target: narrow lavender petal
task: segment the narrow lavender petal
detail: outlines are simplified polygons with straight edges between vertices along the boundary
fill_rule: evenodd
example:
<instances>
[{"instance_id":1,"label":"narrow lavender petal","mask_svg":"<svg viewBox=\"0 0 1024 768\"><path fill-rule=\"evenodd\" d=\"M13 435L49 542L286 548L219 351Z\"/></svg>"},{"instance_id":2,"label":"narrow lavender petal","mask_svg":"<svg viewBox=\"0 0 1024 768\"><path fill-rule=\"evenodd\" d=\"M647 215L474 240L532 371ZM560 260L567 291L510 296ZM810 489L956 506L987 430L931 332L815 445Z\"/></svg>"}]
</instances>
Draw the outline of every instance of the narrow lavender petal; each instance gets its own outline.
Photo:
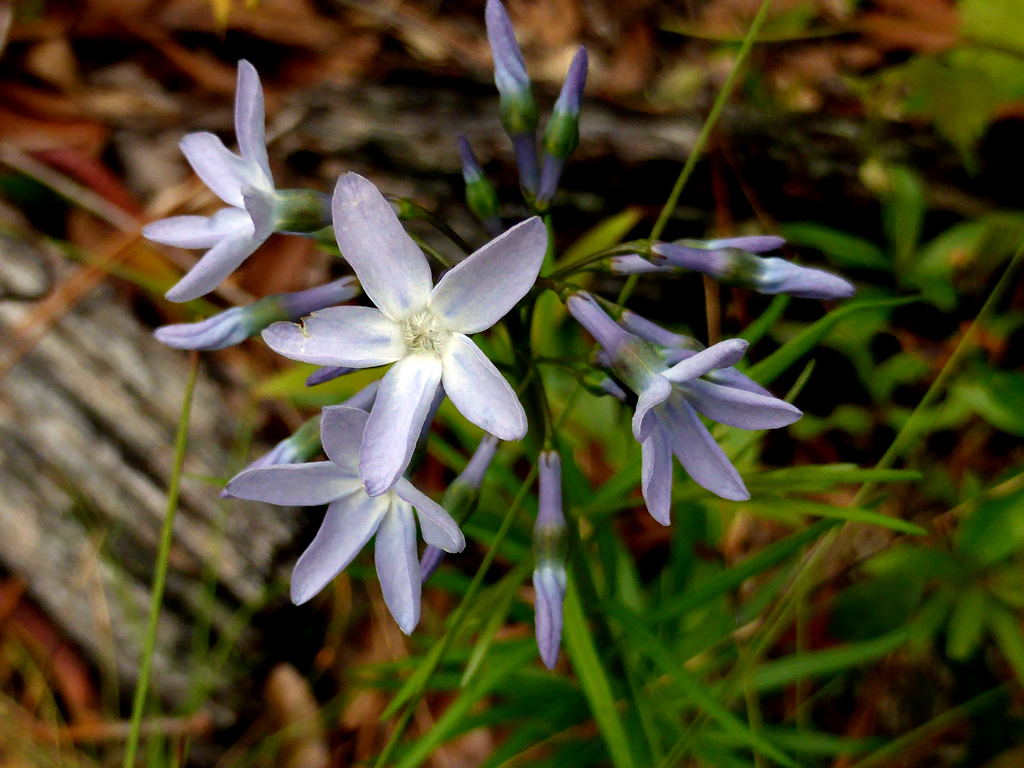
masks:
<instances>
[{"instance_id":1,"label":"narrow lavender petal","mask_svg":"<svg viewBox=\"0 0 1024 768\"><path fill-rule=\"evenodd\" d=\"M348 566L377 530L381 520L388 510L389 503L387 499L372 499L360 490L330 504L320 527L312 543L300 556L292 573L291 588L291 600L298 605L304 603L316 595L344 569Z\"/></svg>"},{"instance_id":2,"label":"narrow lavender petal","mask_svg":"<svg viewBox=\"0 0 1024 768\"><path fill-rule=\"evenodd\" d=\"M280 297L291 319L298 319L319 310L343 303L359 295L360 287L357 279L351 276L347 276L331 282L302 291L281 294Z\"/></svg>"},{"instance_id":3,"label":"narrow lavender petal","mask_svg":"<svg viewBox=\"0 0 1024 768\"><path fill-rule=\"evenodd\" d=\"M674 267L699 272L714 278L723 278L729 274L734 259L728 250L709 250L701 248L682 246L670 243L659 243L652 247L652 252L663 259L665 263Z\"/></svg>"},{"instance_id":4,"label":"narrow lavender petal","mask_svg":"<svg viewBox=\"0 0 1024 768\"><path fill-rule=\"evenodd\" d=\"M442 562L446 553L440 548L428 545L424 550L420 560L420 569L422 582L426 582Z\"/></svg>"},{"instance_id":5,"label":"narrow lavender petal","mask_svg":"<svg viewBox=\"0 0 1024 768\"><path fill-rule=\"evenodd\" d=\"M674 383L681 383L704 375L714 369L724 368L733 365L741 359L748 346L748 342L741 339L730 339L718 343L679 362L664 373L665 378Z\"/></svg>"},{"instance_id":6,"label":"narrow lavender petal","mask_svg":"<svg viewBox=\"0 0 1024 768\"><path fill-rule=\"evenodd\" d=\"M640 442L646 440L655 425L656 414L652 409L664 402L672 393L671 383L663 376L654 376L649 383L640 394L632 421L632 430L635 438Z\"/></svg>"},{"instance_id":7,"label":"narrow lavender petal","mask_svg":"<svg viewBox=\"0 0 1024 768\"><path fill-rule=\"evenodd\" d=\"M563 607L567 583L565 567L549 563L538 565L533 575L533 582L535 590L535 627L538 650L543 662L548 669L553 669L558 659L563 620Z\"/></svg>"},{"instance_id":8,"label":"narrow lavender petal","mask_svg":"<svg viewBox=\"0 0 1024 768\"><path fill-rule=\"evenodd\" d=\"M238 66L238 74L235 105L235 130L242 157L260 169L271 189L273 186L265 139L265 113L263 91L257 71L247 60L240 60Z\"/></svg>"},{"instance_id":9,"label":"narrow lavender petal","mask_svg":"<svg viewBox=\"0 0 1024 768\"><path fill-rule=\"evenodd\" d=\"M427 544L440 548L447 552L454 553L461 552L465 547L466 541L458 525L445 509L420 491L405 478L399 478L394 487L394 491L399 497L413 506L417 512L423 537Z\"/></svg>"},{"instance_id":10,"label":"narrow lavender petal","mask_svg":"<svg viewBox=\"0 0 1024 768\"><path fill-rule=\"evenodd\" d=\"M305 387L313 387L325 383L353 372L360 369L350 367L340 366L325 366L316 371L308 376L305 382Z\"/></svg>"},{"instance_id":11,"label":"narrow lavender petal","mask_svg":"<svg viewBox=\"0 0 1024 768\"><path fill-rule=\"evenodd\" d=\"M344 366L359 368L373 367L396 361L405 355L405 346L401 337L401 327L375 308L355 306L341 306L322 309L305 318L301 324L286 322L275 323L263 331L262 337L273 350L290 359L319 365Z\"/></svg>"},{"instance_id":12,"label":"narrow lavender petal","mask_svg":"<svg viewBox=\"0 0 1024 768\"><path fill-rule=\"evenodd\" d=\"M627 309L622 312L618 322L623 327L629 332L648 342L664 347L685 349L699 351L704 348L702 344L694 338L669 331L636 313Z\"/></svg>"},{"instance_id":13,"label":"narrow lavender petal","mask_svg":"<svg viewBox=\"0 0 1024 768\"><path fill-rule=\"evenodd\" d=\"M693 409L679 393L675 393L659 407L659 415L671 443L673 451L691 478L699 485L723 498L740 501L748 499L750 495L738 473Z\"/></svg>"},{"instance_id":14,"label":"narrow lavender petal","mask_svg":"<svg viewBox=\"0 0 1024 768\"><path fill-rule=\"evenodd\" d=\"M392 320L399 321L425 308L432 288L431 270L425 256L403 227L392 207L370 181L350 171L338 179L332 201L333 222L338 246L358 277L364 291L374 304Z\"/></svg>"},{"instance_id":15,"label":"narrow lavender petal","mask_svg":"<svg viewBox=\"0 0 1024 768\"><path fill-rule=\"evenodd\" d=\"M369 415L366 411L344 405L324 407L321 412L321 422L320 429L322 446L329 459L349 476L358 477L359 454L364 432Z\"/></svg>"},{"instance_id":16,"label":"narrow lavender petal","mask_svg":"<svg viewBox=\"0 0 1024 768\"><path fill-rule=\"evenodd\" d=\"M716 384L757 394L772 397L772 393L735 368L729 367L711 371L705 375L706 379Z\"/></svg>"},{"instance_id":17,"label":"narrow lavender petal","mask_svg":"<svg viewBox=\"0 0 1024 768\"><path fill-rule=\"evenodd\" d=\"M673 482L672 451L668 435L659 419L646 438L641 442L642 456L642 492L647 508L656 521L667 526L671 521L671 497Z\"/></svg>"},{"instance_id":18,"label":"narrow lavender petal","mask_svg":"<svg viewBox=\"0 0 1024 768\"><path fill-rule=\"evenodd\" d=\"M570 65L559 96L553 108L554 114L565 113L575 117L579 115L581 103L588 71L588 58L587 49L581 45L577 50Z\"/></svg>"},{"instance_id":19,"label":"narrow lavender petal","mask_svg":"<svg viewBox=\"0 0 1024 768\"><path fill-rule=\"evenodd\" d=\"M405 634L411 634L419 620L422 582L416 551L416 529L411 505L392 495L390 499L390 508L381 521L377 531L375 546L375 564L385 602L396 622Z\"/></svg>"},{"instance_id":20,"label":"narrow lavender petal","mask_svg":"<svg viewBox=\"0 0 1024 768\"><path fill-rule=\"evenodd\" d=\"M696 411L716 422L744 429L758 430L779 428L793 423L803 415L801 411L783 400L702 380L696 378L680 386L680 390Z\"/></svg>"},{"instance_id":21,"label":"narrow lavender petal","mask_svg":"<svg viewBox=\"0 0 1024 768\"><path fill-rule=\"evenodd\" d=\"M165 325L156 329L153 334L161 343L177 349L200 350L217 350L240 343L256 333L245 314L245 308L236 307L220 313L200 322Z\"/></svg>"},{"instance_id":22,"label":"narrow lavender petal","mask_svg":"<svg viewBox=\"0 0 1024 768\"><path fill-rule=\"evenodd\" d=\"M504 94L517 95L529 90L530 82L526 69L525 61L515 37L514 29L506 11L500 0L487 0L485 17L488 39L491 47L495 70L495 83L500 93Z\"/></svg>"},{"instance_id":23,"label":"narrow lavender petal","mask_svg":"<svg viewBox=\"0 0 1024 768\"><path fill-rule=\"evenodd\" d=\"M515 134L511 137L520 177L520 183L523 188L532 194L537 194L538 187L539 167L535 133Z\"/></svg>"},{"instance_id":24,"label":"narrow lavender petal","mask_svg":"<svg viewBox=\"0 0 1024 768\"><path fill-rule=\"evenodd\" d=\"M525 411L514 391L503 376L480 350L471 339L462 334L454 334L448 344L442 359L444 389L454 405L467 419L489 433L503 440L520 440L525 436L528 426Z\"/></svg>"},{"instance_id":25,"label":"narrow lavender petal","mask_svg":"<svg viewBox=\"0 0 1024 768\"><path fill-rule=\"evenodd\" d=\"M754 253L760 253L775 250L785 245L785 239L777 236L761 235L757 236L748 236L719 239L704 241L702 246L712 250L717 249L734 248Z\"/></svg>"},{"instance_id":26,"label":"narrow lavender petal","mask_svg":"<svg viewBox=\"0 0 1024 768\"><path fill-rule=\"evenodd\" d=\"M241 188L245 185L252 183L251 170L243 159L228 150L217 136L208 132L189 133L181 139L178 145L198 177L222 200L229 205L239 208L245 207Z\"/></svg>"},{"instance_id":27,"label":"narrow lavender petal","mask_svg":"<svg viewBox=\"0 0 1024 768\"><path fill-rule=\"evenodd\" d=\"M595 299L588 293L581 291L570 296L566 302L566 306L569 312L590 334L608 354L610 358L614 359L619 349L634 337L623 329L603 310Z\"/></svg>"},{"instance_id":28,"label":"narrow lavender petal","mask_svg":"<svg viewBox=\"0 0 1024 768\"><path fill-rule=\"evenodd\" d=\"M852 297L856 291L855 287L843 278L826 271L800 266L779 258L762 258L762 269L754 288L763 294L786 294L799 298L828 300Z\"/></svg>"},{"instance_id":29,"label":"narrow lavender petal","mask_svg":"<svg viewBox=\"0 0 1024 768\"><path fill-rule=\"evenodd\" d=\"M231 206L220 210L211 216L178 216L155 221L145 226L142 232L143 236L152 241L181 248L196 249L209 249L229 235L248 233L252 227L248 214L243 210Z\"/></svg>"},{"instance_id":30,"label":"narrow lavender petal","mask_svg":"<svg viewBox=\"0 0 1024 768\"><path fill-rule=\"evenodd\" d=\"M390 489L406 469L414 451L417 439L441 379L442 362L436 357L424 355L409 355L398 361L383 378L364 435L360 455L360 474L370 496L378 496Z\"/></svg>"},{"instance_id":31,"label":"narrow lavender petal","mask_svg":"<svg viewBox=\"0 0 1024 768\"><path fill-rule=\"evenodd\" d=\"M229 481L226 489L231 496L286 506L314 506L328 503L361 489L358 478L330 461L299 463L244 470Z\"/></svg>"},{"instance_id":32,"label":"narrow lavender petal","mask_svg":"<svg viewBox=\"0 0 1024 768\"><path fill-rule=\"evenodd\" d=\"M249 235L240 233L226 237L209 250L183 278L164 295L167 299L174 302L186 302L204 295L214 290L218 286L254 252L258 249L262 242Z\"/></svg>"},{"instance_id":33,"label":"narrow lavender petal","mask_svg":"<svg viewBox=\"0 0 1024 768\"><path fill-rule=\"evenodd\" d=\"M627 254L612 257L610 261L610 268L613 273L625 275L638 274L661 273L669 273L677 271L673 266L656 265L637 254Z\"/></svg>"}]
</instances>

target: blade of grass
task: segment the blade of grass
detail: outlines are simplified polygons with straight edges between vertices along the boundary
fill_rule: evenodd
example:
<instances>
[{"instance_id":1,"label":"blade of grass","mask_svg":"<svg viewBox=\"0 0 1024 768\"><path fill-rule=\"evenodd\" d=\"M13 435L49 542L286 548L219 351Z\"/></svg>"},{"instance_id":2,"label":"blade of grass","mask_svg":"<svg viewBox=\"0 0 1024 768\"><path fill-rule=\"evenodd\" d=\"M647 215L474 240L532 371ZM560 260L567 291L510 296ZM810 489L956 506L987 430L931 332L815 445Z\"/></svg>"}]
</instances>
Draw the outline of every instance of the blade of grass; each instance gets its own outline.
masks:
<instances>
[{"instance_id":1,"label":"blade of grass","mask_svg":"<svg viewBox=\"0 0 1024 768\"><path fill-rule=\"evenodd\" d=\"M602 665L592 636L586 622L574 580L570 577L564 603L563 630L566 649L605 743L613 764L617 768L632 768L634 764L626 732L615 705L615 700L608 677Z\"/></svg>"},{"instance_id":2,"label":"blade of grass","mask_svg":"<svg viewBox=\"0 0 1024 768\"><path fill-rule=\"evenodd\" d=\"M135 689L130 729L125 751L124 768L134 768L144 710L149 688L149 681L155 649L157 629L166 582L173 532L173 525L177 509L181 477L187 441L188 427L199 367L199 355L195 352L191 354L190 372L178 425L172 473L169 486L167 507L160 538L152 589L151 601L138 680Z\"/></svg>"}]
</instances>

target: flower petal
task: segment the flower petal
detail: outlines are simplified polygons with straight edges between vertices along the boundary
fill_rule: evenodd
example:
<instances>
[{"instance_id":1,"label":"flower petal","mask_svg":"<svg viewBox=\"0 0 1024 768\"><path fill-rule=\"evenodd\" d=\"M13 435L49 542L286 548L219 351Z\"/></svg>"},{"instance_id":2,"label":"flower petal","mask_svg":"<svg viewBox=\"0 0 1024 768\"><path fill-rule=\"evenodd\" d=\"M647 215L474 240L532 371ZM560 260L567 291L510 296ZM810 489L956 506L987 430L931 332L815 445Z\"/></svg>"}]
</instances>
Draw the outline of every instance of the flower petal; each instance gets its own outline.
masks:
<instances>
[{"instance_id":1,"label":"flower petal","mask_svg":"<svg viewBox=\"0 0 1024 768\"><path fill-rule=\"evenodd\" d=\"M404 229L393 209L373 184L361 176L351 172L340 176L335 189L332 205L335 234L343 256L356 272L364 291L378 308L392 320L399 321L426 307L432 284L429 265L422 252Z\"/></svg>"},{"instance_id":2,"label":"flower petal","mask_svg":"<svg viewBox=\"0 0 1024 768\"><path fill-rule=\"evenodd\" d=\"M320 527L312 543L300 556L292 573L291 586L291 599L297 605L306 602L318 593L346 567L362 549L377 529L388 508L387 500L369 498L361 489L330 504Z\"/></svg>"},{"instance_id":3,"label":"flower petal","mask_svg":"<svg viewBox=\"0 0 1024 768\"><path fill-rule=\"evenodd\" d=\"M423 537L428 544L450 553L461 552L465 547L465 538L458 525L443 507L432 500L416 488L406 478L400 478L394 487L394 492L403 500L413 505L417 512Z\"/></svg>"},{"instance_id":4,"label":"flower petal","mask_svg":"<svg viewBox=\"0 0 1024 768\"><path fill-rule=\"evenodd\" d=\"M144 237L154 242L182 248L195 249L209 249L229 235L252 232L251 219L245 211L237 208L229 207L220 210L208 217L198 216L178 216L155 221L145 226L142 233Z\"/></svg>"},{"instance_id":5,"label":"flower petal","mask_svg":"<svg viewBox=\"0 0 1024 768\"><path fill-rule=\"evenodd\" d=\"M748 343L741 339L730 339L714 345L681 361L662 374L665 378L674 383L685 382L703 375L712 370L733 365L740 360L748 347Z\"/></svg>"},{"instance_id":6,"label":"flower petal","mask_svg":"<svg viewBox=\"0 0 1024 768\"><path fill-rule=\"evenodd\" d=\"M301 324L286 322L275 323L263 332L263 338L273 350L290 359L319 365L342 366L361 368L372 367L396 361L406 353L399 326L376 309L368 307L343 306L323 309L303 319Z\"/></svg>"},{"instance_id":7,"label":"flower petal","mask_svg":"<svg viewBox=\"0 0 1024 768\"><path fill-rule=\"evenodd\" d=\"M659 407L659 415L667 433L674 452L689 475L697 484L724 498L732 500L747 500L750 495L738 473L693 409L679 393L674 394Z\"/></svg>"},{"instance_id":8,"label":"flower petal","mask_svg":"<svg viewBox=\"0 0 1024 768\"><path fill-rule=\"evenodd\" d=\"M443 383L448 396L456 407L468 420L502 440L520 440L525 436L528 426L525 412L513 389L490 361L468 337L462 334L454 334L448 344L443 357Z\"/></svg>"},{"instance_id":9,"label":"flower petal","mask_svg":"<svg viewBox=\"0 0 1024 768\"><path fill-rule=\"evenodd\" d=\"M361 489L358 478L346 472L329 460L299 464L284 464L245 470L230 480L226 489L231 496L285 506L314 506L328 503Z\"/></svg>"},{"instance_id":10,"label":"flower petal","mask_svg":"<svg viewBox=\"0 0 1024 768\"><path fill-rule=\"evenodd\" d=\"M613 273L620 274L631 274L668 273L677 271L674 267L654 264L637 254L627 254L619 256L615 256L610 259L610 268Z\"/></svg>"},{"instance_id":11,"label":"flower petal","mask_svg":"<svg viewBox=\"0 0 1024 768\"><path fill-rule=\"evenodd\" d=\"M543 262L548 242L548 232L542 220L535 216L517 225L485 245L446 273L431 293L429 304L432 312L443 318L449 329L467 334L477 333L490 327L510 311L535 283Z\"/></svg>"},{"instance_id":12,"label":"flower petal","mask_svg":"<svg viewBox=\"0 0 1024 768\"><path fill-rule=\"evenodd\" d=\"M265 240L275 231L274 196L251 185L244 185L243 190L243 199L245 210L251 220L254 230L254 237Z\"/></svg>"},{"instance_id":13,"label":"flower petal","mask_svg":"<svg viewBox=\"0 0 1024 768\"><path fill-rule=\"evenodd\" d=\"M779 236L763 235L756 235L710 240L704 241L703 246L708 249L735 248L754 253L760 253L775 250L785 245L785 239Z\"/></svg>"},{"instance_id":14,"label":"flower petal","mask_svg":"<svg viewBox=\"0 0 1024 768\"><path fill-rule=\"evenodd\" d=\"M723 386L772 397L772 393L732 366L727 368L717 369L706 374L708 380L712 382Z\"/></svg>"},{"instance_id":15,"label":"flower petal","mask_svg":"<svg viewBox=\"0 0 1024 768\"><path fill-rule=\"evenodd\" d=\"M651 409L663 402L669 397L672 391L671 383L663 376L659 375L651 378L649 383L640 394L632 421L632 428L635 439L641 442L646 440L655 424L655 414Z\"/></svg>"},{"instance_id":16,"label":"flower petal","mask_svg":"<svg viewBox=\"0 0 1024 768\"><path fill-rule=\"evenodd\" d=\"M548 669L553 669L557 662L562 632L564 599L567 587L567 576L564 566L549 563L540 565L534 570L533 581L535 592L535 633L538 649L543 662Z\"/></svg>"},{"instance_id":17,"label":"flower petal","mask_svg":"<svg viewBox=\"0 0 1024 768\"><path fill-rule=\"evenodd\" d=\"M242 157L250 163L258 167L266 177L265 182L273 189L272 175L270 170L265 137L265 113L263 92L257 71L247 60L240 60L238 66L238 73L235 103L235 131Z\"/></svg>"},{"instance_id":18,"label":"flower petal","mask_svg":"<svg viewBox=\"0 0 1024 768\"><path fill-rule=\"evenodd\" d=\"M697 379L694 379L681 386L680 390L694 409L714 421L739 428L757 430L783 427L798 420L803 414L800 410L780 399Z\"/></svg>"},{"instance_id":19,"label":"flower petal","mask_svg":"<svg viewBox=\"0 0 1024 768\"><path fill-rule=\"evenodd\" d=\"M226 203L238 208L243 208L242 186L252 182L252 174L244 160L228 150L218 136L208 132L198 132L185 135L179 143L180 149L199 178L220 198Z\"/></svg>"},{"instance_id":20,"label":"flower petal","mask_svg":"<svg viewBox=\"0 0 1024 768\"><path fill-rule=\"evenodd\" d=\"M385 602L399 626L405 634L411 634L419 620L421 595L421 576L416 551L416 530L411 505L392 495L389 509L379 524L375 545L375 564Z\"/></svg>"},{"instance_id":21,"label":"flower petal","mask_svg":"<svg viewBox=\"0 0 1024 768\"><path fill-rule=\"evenodd\" d=\"M369 414L362 409L341 405L323 407L321 414L320 434L322 446L330 460L348 474L358 479L359 452L366 424Z\"/></svg>"},{"instance_id":22,"label":"flower petal","mask_svg":"<svg viewBox=\"0 0 1024 768\"><path fill-rule=\"evenodd\" d=\"M184 302L200 297L214 290L255 251L262 245L262 241L254 239L250 234L235 234L223 239L205 253L190 271L164 295L169 301Z\"/></svg>"},{"instance_id":23,"label":"flower petal","mask_svg":"<svg viewBox=\"0 0 1024 768\"><path fill-rule=\"evenodd\" d=\"M672 452L668 435L658 419L656 424L647 437L641 444L642 454L642 493L649 512L662 525L669 525L671 520L671 495L673 482Z\"/></svg>"},{"instance_id":24,"label":"flower petal","mask_svg":"<svg viewBox=\"0 0 1024 768\"><path fill-rule=\"evenodd\" d=\"M392 487L407 467L441 379L441 359L431 355L408 355L397 362L382 379L364 434L360 455L360 475L370 496L380 495Z\"/></svg>"},{"instance_id":25,"label":"flower petal","mask_svg":"<svg viewBox=\"0 0 1024 768\"><path fill-rule=\"evenodd\" d=\"M799 298L827 300L849 298L855 294L856 288L845 279L826 271L797 265L780 258L764 258L760 275L755 282L755 290L769 295L782 293Z\"/></svg>"}]
</instances>

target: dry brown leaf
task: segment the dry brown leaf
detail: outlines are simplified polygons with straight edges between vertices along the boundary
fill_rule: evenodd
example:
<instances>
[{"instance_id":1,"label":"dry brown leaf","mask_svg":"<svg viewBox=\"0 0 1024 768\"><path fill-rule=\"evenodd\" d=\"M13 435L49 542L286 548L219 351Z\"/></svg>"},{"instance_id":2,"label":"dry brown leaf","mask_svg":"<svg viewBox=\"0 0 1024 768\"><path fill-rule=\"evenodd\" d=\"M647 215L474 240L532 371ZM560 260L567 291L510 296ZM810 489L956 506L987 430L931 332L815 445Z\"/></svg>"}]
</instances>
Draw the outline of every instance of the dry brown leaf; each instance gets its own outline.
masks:
<instances>
[{"instance_id":1,"label":"dry brown leaf","mask_svg":"<svg viewBox=\"0 0 1024 768\"><path fill-rule=\"evenodd\" d=\"M75 147L90 155L98 155L107 142L109 131L106 127L90 122L59 122L31 117L0 107L0 141L8 143L23 151L30 152Z\"/></svg>"},{"instance_id":2,"label":"dry brown leaf","mask_svg":"<svg viewBox=\"0 0 1024 768\"><path fill-rule=\"evenodd\" d=\"M62 90L71 90L78 84L79 76L76 58L67 36L57 36L31 45L23 60L25 70L39 79Z\"/></svg>"},{"instance_id":3,"label":"dry brown leaf","mask_svg":"<svg viewBox=\"0 0 1024 768\"><path fill-rule=\"evenodd\" d=\"M308 681L293 667L286 663L279 663L269 673L264 690L264 697L271 715L278 727L287 731L282 749L285 758L279 764L284 768L326 768L331 760L323 725L319 718L319 707Z\"/></svg>"}]
</instances>

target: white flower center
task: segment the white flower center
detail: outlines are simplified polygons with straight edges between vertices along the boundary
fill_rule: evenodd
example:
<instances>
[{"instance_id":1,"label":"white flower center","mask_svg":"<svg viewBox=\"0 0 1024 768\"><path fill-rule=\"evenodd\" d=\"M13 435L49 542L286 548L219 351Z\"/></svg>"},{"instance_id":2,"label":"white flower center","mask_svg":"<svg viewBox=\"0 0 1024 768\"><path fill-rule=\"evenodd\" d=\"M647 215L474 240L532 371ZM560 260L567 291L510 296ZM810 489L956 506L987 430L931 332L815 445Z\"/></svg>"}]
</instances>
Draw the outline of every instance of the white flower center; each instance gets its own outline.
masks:
<instances>
[{"instance_id":1,"label":"white flower center","mask_svg":"<svg viewBox=\"0 0 1024 768\"><path fill-rule=\"evenodd\" d=\"M405 319L401 325L402 339L409 353L423 352L441 356L452 334L444 327L439 318L428 310L424 310Z\"/></svg>"}]
</instances>

